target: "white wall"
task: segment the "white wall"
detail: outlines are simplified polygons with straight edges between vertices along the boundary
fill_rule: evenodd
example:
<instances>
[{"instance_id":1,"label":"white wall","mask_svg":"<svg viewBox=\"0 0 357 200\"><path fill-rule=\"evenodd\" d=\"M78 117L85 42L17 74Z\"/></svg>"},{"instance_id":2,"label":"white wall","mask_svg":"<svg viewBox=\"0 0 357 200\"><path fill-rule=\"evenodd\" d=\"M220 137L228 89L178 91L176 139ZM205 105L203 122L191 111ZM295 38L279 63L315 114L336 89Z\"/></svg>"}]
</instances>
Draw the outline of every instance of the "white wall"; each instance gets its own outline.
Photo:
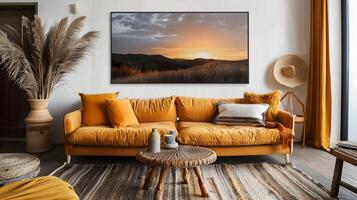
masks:
<instances>
[{"instance_id":1,"label":"white wall","mask_svg":"<svg viewBox=\"0 0 357 200\"><path fill-rule=\"evenodd\" d=\"M77 92L97 92L120 91L122 97L156 97L174 95L180 95L210 97L240 97L247 90L258 92L265 92L277 89L286 89L275 81L272 75L273 64L276 59L286 54L295 54L300 56L308 63L309 46L310 0L234 0L179 0L109 0L105 1L93 0L70 0L66 1L56 0L39 0L39 14L49 25L63 17L69 15L73 18L69 13L68 3L77 2L78 8L78 15L84 15L88 17L86 29L101 31L100 37L97 41L93 50L93 55L88 58L79 66L77 71L69 76L63 84L54 91L50 104L50 111L56 120L52 129L53 141L58 143L63 141L62 121L65 113L72 110L80 105ZM110 85L110 11L249 11L250 29L249 41L250 83L246 85L238 84L227 84L223 85L215 84L203 85L181 84L132 84L128 85L122 84ZM305 101L306 89L306 84L296 89L299 95ZM338 63L337 57L334 62Z\"/></svg>"},{"instance_id":2,"label":"white wall","mask_svg":"<svg viewBox=\"0 0 357 200\"><path fill-rule=\"evenodd\" d=\"M331 79L332 101L331 138L331 143L334 144L340 139L341 110L341 66L342 68L341 61L341 0L329 0L329 18L330 24L329 22L330 44L330 61Z\"/></svg>"},{"instance_id":3,"label":"white wall","mask_svg":"<svg viewBox=\"0 0 357 200\"><path fill-rule=\"evenodd\" d=\"M349 29L350 27L350 66L349 73L350 71L349 78L349 96L350 94L349 101L350 106L349 117L349 132L348 139L352 141L356 141L357 143L357 125L356 121L357 117L357 79L355 78L357 74L357 57L354 55L357 55L357 25L356 21L357 17L357 1L355 1L351 0L349 4L350 7L349 11L350 15Z\"/></svg>"}]
</instances>

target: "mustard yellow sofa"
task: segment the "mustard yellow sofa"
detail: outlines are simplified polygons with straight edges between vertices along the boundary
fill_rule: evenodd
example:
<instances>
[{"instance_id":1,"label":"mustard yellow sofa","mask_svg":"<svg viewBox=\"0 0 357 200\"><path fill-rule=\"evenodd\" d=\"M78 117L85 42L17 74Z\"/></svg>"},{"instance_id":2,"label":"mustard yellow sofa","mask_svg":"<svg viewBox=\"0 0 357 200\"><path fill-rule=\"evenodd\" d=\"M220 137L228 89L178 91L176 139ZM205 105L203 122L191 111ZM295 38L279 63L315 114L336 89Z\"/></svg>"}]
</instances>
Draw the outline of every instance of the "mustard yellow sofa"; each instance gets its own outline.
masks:
<instances>
[{"instance_id":1,"label":"mustard yellow sofa","mask_svg":"<svg viewBox=\"0 0 357 200\"><path fill-rule=\"evenodd\" d=\"M77 110L66 114L64 118L64 129L65 151L67 155L67 162L69 163L72 156L80 155L85 156L135 156L138 151L147 145L147 140L152 128L157 128L159 132L162 136L172 130L178 133L177 140L180 144L204 146L213 150L220 156L264 155L271 154L284 154L286 157L286 162L289 162L289 155L293 150L293 142L292 138L287 141L284 146L284 138L280 129L274 127L270 128L245 126L230 126L213 124L212 121L216 114L216 104L219 102L252 103L253 102L247 102L245 98L227 99L199 98L189 97L166 97L168 98L148 99L129 99L140 125L116 128L107 125L89 126L83 125L82 114L82 110ZM287 112L277 110L277 105L272 105L268 108L276 110L268 111L272 119L290 130L293 129L294 119L293 115Z\"/></svg>"}]
</instances>

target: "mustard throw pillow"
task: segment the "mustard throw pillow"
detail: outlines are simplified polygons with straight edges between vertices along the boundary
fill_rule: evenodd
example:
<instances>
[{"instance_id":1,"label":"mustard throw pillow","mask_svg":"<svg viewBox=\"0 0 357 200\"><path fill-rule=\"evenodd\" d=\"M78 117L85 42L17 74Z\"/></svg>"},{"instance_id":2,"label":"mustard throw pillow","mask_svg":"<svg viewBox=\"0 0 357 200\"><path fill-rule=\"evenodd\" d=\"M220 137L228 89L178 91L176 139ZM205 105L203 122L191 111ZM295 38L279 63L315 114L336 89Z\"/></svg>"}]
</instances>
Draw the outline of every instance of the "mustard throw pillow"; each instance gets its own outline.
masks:
<instances>
[{"instance_id":1,"label":"mustard throw pillow","mask_svg":"<svg viewBox=\"0 0 357 200\"><path fill-rule=\"evenodd\" d=\"M244 97L245 104L246 103L253 104L257 104L264 103L269 104L269 107L266 114L266 120L269 121L276 121L277 119L278 114L279 110L281 96L281 92L277 90L271 93L262 94L258 94L251 92L245 92Z\"/></svg>"},{"instance_id":2,"label":"mustard throw pillow","mask_svg":"<svg viewBox=\"0 0 357 200\"><path fill-rule=\"evenodd\" d=\"M176 98L177 113L178 113L179 120L183 121L200 122L212 122L215 116L216 116L217 104L218 102L233 103L241 103L243 99L237 98L206 98L186 97L182 97L182 96Z\"/></svg>"},{"instance_id":3,"label":"mustard throw pillow","mask_svg":"<svg viewBox=\"0 0 357 200\"><path fill-rule=\"evenodd\" d=\"M82 123L87 126L102 125L110 125L110 122L106 112L105 105L105 100L110 99L116 99L119 93L117 92L115 93L111 93L93 94L89 94L79 93L79 94L81 98L83 111Z\"/></svg>"},{"instance_id":4,"label":"mustard throw pillow","mask_svg":"<svg viewBox=\"0 0 357 200\"><path fill-rule=\"evenodd\" d=\"M106 100L106 108L112 127L124 127L132 125L139 125L139 123L136 117L129 100L128 99L124 99L122 100Z\"/></svg>"},{"instance_id":5,"label":"mustard throw pillow","mask_svg":"<svg viewBox=\"0 0 357 200\"><path fill-rule=\"evenodd\" d=\"M174 122L177 120L177 116L175 102L176 96L171 96L173 97L156 98L148 99L130 99L130 102L137 118L140 123L149 122L155 122L170 121Z\"/></svg>"}]
</instances>

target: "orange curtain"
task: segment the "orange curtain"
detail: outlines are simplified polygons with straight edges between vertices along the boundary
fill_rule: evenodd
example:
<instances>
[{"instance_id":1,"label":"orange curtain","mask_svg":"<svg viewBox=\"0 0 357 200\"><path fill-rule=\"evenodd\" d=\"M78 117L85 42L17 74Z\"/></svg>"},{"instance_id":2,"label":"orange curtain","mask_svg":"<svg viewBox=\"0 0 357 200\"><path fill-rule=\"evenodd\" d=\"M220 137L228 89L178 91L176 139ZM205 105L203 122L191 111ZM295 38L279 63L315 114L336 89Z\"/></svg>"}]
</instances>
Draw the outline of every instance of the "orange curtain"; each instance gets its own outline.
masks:
<instances>
[{"instance_id":1,"label":"orange curtain","mask_svg":"<svg viewBox=\"0 0 357 200\"><path fill-rule=\"evenodd\" d=\"M306 120L305 129L307 136L308 143L312 144L316 147L326 149L329 147L330 143L331 121L331 88L330 71L329 38L328 11L328 0L311 0L311 22L310 45L310 63L306 109L305 118Z\"/></svg>"}]
</instances>

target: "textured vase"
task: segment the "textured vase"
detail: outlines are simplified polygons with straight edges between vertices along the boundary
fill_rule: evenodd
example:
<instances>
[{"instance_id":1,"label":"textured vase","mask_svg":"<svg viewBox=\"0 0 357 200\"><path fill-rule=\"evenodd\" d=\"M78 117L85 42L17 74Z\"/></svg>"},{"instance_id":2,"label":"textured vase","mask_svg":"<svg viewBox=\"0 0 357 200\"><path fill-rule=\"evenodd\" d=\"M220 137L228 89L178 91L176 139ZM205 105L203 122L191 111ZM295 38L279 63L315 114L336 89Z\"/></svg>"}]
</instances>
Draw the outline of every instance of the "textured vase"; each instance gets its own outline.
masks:
<instances>
[{"instance_id":1,"label":"textured vase","mask_svg":"<svg viewBox=\"0 0 357 200\"><path fill-rule=\"evenodd\" d=\"M161 148L161 140L160 135L155 127L154 129L153 127L152 131L149 136L148 141L148 151L152 153L156 153L160 152Z\"/></svg>"},{"instance_id":2,"label":"textured vase","mask_svg":"<svg viewBox=\"0 0 357 200\"><path fill-rule=\"evenodd\" d=\"M168 134L164 136L165 140L165 143L163 147L166 148L172 149L173 148L177 148L178 146L178 142L177 144L175 137L176 139L176 135L177 135L175 131L171 130Z\"/></svg>"},{"instance_id":3,"label":"textured vase","mask_svg":"<svg viewBox=\"0 0 357 200\"><path fill-rule=\"evenodd\" d=\"M44 152L50 150L50 136L49 131L51 124L52 126L53 119L48 110L49 99L28 99L29 104L31 109L29 113L25 119L26 125L26 141L27 151L33 153Z\"/></svg>"}]
</instances>

